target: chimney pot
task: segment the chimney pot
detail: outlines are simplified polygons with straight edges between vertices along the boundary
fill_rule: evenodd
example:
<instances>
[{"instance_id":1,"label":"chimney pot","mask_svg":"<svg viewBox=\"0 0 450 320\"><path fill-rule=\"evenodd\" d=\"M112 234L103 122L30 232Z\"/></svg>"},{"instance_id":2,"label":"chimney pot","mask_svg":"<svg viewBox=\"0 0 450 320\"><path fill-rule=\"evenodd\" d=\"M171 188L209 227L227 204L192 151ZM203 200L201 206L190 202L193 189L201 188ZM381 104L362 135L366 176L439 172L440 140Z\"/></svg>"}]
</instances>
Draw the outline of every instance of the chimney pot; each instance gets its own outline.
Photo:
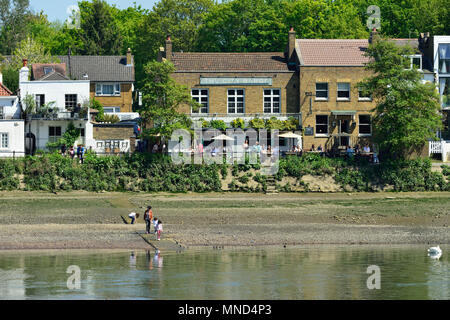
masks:
<instances>
[{"instance_id":1,"label":"chimney pot","mask_svg":"<svg viewBox=\"0 0 450 320\"><path fill-rule=\"evenodd\" d=\"M28 59L23 59L23 67L27 67L28 65Z\"/></svg>"}]
</instances>

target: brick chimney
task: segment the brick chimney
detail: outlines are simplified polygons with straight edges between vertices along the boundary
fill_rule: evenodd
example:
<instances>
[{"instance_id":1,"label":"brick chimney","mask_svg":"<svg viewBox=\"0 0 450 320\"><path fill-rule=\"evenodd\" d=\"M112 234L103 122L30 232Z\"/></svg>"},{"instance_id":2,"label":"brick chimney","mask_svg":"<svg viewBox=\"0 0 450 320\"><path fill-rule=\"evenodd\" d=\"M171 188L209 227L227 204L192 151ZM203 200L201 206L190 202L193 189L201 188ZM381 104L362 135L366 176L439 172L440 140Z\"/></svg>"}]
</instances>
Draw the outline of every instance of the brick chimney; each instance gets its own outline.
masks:
<instances>
[{"instance_id":1,"label":"brick chimney","mask_svg":"<svg viewBox=\"0 0 450 320\"><path fill-rule=\"evenodd\" d=\"M289 33L288 53L288 57L289 61L292 61L293 57L293 54L295 50L296 34L296 33L293 27L291 27Z\"/></svg>"},{"instance_id":2,"label":"brick chimney","mask_svg":"<svg viewBox=\"0 0 450 320\"><path fill-rule=\"evenodd\" d=\"M165 58L170 61L172 60L172 44L171 37L169 36L167 36L165 44Z\"/></svg>"},{"instance_id":3,"label":"brick chimney","mask_svg":"<svg viewBox=\"0 0 450 320\"><path fill-rule=\"evenodd\" d=\"M127 66L132 66L132 55L131 48L128 48L127 53Z\"/></svg>"}]
</instances>

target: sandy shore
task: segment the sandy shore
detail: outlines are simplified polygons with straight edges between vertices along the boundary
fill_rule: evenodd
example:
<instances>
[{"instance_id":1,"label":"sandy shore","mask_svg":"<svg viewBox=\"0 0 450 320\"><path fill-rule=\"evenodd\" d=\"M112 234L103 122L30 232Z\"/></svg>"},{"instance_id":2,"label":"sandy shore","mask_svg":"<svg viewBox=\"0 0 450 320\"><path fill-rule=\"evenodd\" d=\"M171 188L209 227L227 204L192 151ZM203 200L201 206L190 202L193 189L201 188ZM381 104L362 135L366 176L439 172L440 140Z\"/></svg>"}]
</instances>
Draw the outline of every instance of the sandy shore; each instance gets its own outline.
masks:
<instances>
[{"instance_id":1,"label":"sandy shore","mask_svg":"<svg viewBox=\"0 0 450 320\"><path fill-rule=\"evenodd\" d=\"M444 193L404 194L361 194L354 197L347 194L337 194L325 196L315 195L254 195L236 194L180 195L110 194L75 193L58 195L37 193L22 194L0 193L0 249L145 249L151 247L138 233L144 232L145 226L142 222L135 225L124 224L120 216L123 212L140 211L151 201L156 215L164 221L164 239L179 243L186 247L201 246L257 246L268 245L285 246L308 244L450 244L450 196Z\"/></svg>"}]
</instances>

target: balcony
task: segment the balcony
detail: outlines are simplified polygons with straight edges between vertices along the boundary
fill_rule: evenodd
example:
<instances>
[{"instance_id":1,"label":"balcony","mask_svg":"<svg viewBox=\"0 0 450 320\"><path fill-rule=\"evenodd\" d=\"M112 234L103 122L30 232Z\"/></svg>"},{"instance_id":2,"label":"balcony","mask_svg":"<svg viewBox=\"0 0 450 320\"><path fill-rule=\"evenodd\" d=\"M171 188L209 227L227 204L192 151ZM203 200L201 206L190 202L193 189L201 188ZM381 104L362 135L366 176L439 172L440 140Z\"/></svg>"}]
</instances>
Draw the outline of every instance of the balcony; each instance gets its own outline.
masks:
<instances>
[{"instance_id":1,"label":"balcony","mask_svg":"<svg viewBox=\"0 0 450 320\"><path fill-rule=\"evenodd\" d=\"M54 121L63 120L83 120L87 121L88 119L88 115L81 115L81 117L79 113L70 112L66 111L66 112L49 113L41 114L31 114L33 115L27 117L27 120L56 120Z\"/></svg>"}]
</instances>

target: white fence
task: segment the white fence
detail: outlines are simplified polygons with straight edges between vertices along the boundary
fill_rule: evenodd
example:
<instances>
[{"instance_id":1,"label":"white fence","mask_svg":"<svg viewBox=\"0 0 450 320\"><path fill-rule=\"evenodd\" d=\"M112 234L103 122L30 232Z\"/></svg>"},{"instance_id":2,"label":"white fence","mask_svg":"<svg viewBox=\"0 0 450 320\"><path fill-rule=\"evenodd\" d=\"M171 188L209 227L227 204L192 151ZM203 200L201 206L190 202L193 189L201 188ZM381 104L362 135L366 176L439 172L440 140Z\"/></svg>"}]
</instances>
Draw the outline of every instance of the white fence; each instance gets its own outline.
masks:
<instances>
[{"instance_id":1,"label":"white fence","mask_svg":"<svg viewBox=\"0 0 450 320\"><path fill-rule=\"evenodd\" d=\"M431 156L431 154L441 154L442 156L442 161L445 162L449 160L450 152L450 141L440 140L442 141L430 141L429 144L429 156Z\"/></svg>"}]
</instances>

